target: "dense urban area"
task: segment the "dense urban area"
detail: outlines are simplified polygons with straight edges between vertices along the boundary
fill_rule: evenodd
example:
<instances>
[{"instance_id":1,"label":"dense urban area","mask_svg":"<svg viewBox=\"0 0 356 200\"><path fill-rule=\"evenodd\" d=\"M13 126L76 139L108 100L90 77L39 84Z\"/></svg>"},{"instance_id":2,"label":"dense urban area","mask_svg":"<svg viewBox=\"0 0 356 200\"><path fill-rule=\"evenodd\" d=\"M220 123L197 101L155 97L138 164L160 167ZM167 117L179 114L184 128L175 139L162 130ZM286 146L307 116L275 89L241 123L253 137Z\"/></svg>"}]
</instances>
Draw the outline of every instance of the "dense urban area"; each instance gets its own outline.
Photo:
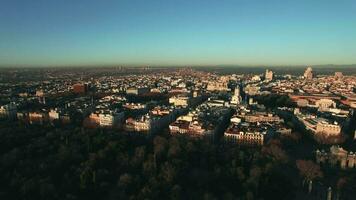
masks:
<instances>
[{"instance_id":1,"label":"dense urban area","mask_svg":"<svg viewBox=\"0 0 356 200\"><path fill-rule=\"evenodd\" d=\"M262 68L242 70L238 68L206 68L200 67L182 68L144 67L105 67L101 68L24 68L0 69L0 199L207 199L323 199L328 200L355 199L356 193L356 115L356 78L352 72L335 68L323 71L319 68L305 67L290 72L279 68Z\"/></svg>"}]
</instances>

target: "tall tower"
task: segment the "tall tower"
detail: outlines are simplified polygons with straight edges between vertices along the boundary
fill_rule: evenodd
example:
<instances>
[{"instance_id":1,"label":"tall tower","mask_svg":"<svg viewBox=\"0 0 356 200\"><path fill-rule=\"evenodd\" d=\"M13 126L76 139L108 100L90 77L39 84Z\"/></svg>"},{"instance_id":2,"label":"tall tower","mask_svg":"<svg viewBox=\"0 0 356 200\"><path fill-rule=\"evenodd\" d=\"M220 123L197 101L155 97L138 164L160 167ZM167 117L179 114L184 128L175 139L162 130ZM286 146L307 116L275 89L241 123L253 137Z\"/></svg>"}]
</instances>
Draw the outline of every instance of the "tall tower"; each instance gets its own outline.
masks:
<instances>
[{"instance_id":1,"label":"tall tower","mask_svg":"<svg viewBox=\"0 0 356 200\"><path fill-rule=\"evenodd\" d=\"M311 67L309 67L305 70L304 75L304 79L311 80L313 77L313 72Z\"/></svg>"},{"instance_id":2,"label":"tall tower","mask_svg":"<svg viewBox=\"0 0 356 200\"><path fill-rule=\"evenodd\" d=\"M240 89L239 86L237 86L234 91L234 95L233 95L231 100L230 103L234 105L237 105L241 103Z\"/></svg>"},{"instance_id":3,"label":"tall tower","mask_svg":"<svg viewBox=\"0 0 356 200\"><path fill-rule=\"evenodd\" d=\"M339 80L343 78L343 73L341 72L335 72L335 79Z\"/></svg>"},{"instance_id":4,"label":"tall tower","mask_svg":"<svg viewBox=\"0 0 356 200\"><path fill-rule=\"evenodd\" d=\"M236 86L235 90L234 91L234 96L240 96L240 90L239 86Z\"/></svg>"},{"instance_id":5,"label":"tall tower","mask_svg":"<svg viewBox=\"0 0 356 200\"><path fill-rule=\"evenodd\" d=\"M265 73L265 80L270 81L274 80L273 79L273 75L274 77L273 71L267 69Z\"/></svg>"}]
</instances>

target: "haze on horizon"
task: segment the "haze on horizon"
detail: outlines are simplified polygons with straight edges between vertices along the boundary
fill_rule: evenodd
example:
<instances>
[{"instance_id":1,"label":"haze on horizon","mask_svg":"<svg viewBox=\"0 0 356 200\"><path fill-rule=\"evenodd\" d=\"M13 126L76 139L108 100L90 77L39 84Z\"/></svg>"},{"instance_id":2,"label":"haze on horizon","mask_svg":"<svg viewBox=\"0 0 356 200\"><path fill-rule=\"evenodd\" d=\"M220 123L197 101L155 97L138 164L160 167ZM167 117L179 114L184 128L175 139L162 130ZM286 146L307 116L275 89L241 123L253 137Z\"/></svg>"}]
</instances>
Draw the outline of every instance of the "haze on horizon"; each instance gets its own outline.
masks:
<instances>
[{"instance_id":1,"label":"haze on horizon","mask_svg":"<svg viewBox=\"0 0 356 200\"><path fill-rule=\"evenodd\" d=\"M306 65L333 64L356 64L356 1L350 0L301 0L297 1L233 0L214 1L210 0L199 0L183 1L161 0L150 1L144 0L99 1L91 0L38 0L34 1L18 0L2 0L0 8L0 66L43 66L78 65L112 65L116 64L137 65Z\"/></svg>"}]
</instances>

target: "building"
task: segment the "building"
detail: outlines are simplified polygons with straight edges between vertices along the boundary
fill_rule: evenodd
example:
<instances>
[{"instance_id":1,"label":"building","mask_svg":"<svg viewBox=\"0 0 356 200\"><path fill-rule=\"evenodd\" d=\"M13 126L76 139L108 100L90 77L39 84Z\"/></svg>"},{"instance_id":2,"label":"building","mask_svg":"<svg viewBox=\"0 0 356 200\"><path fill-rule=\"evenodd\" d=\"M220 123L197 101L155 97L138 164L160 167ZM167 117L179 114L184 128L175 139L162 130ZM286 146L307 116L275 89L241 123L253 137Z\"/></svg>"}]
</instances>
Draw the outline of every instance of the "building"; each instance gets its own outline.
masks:
<instances>
[{"instance_id":1,"label":"building","mask_svg":"<svg viewBox=\"0 0 356 200\"><path fill-rule=\"evenodd\" d=\"M272 81L274 76L274 75L273 71L267 69L265 73L265 80L270 81Z\"/></svg>"},{"instance_id":2,"label":"building","mask_svg":"<svg viewBox=\"0 0 356 200\"><path fill-rule=\"evenodd\" d=\"M303 76L304 78L305 79L309 80L313 79L313 72L311 67L308 67L305 71Z\"/></svg>"},{"instance_id":3,"label":"building","mask_svg":"<svg viewBox=\"0 0 356 200\"><path fill-rule=\"evenodd\" d=\"M35 112L29 112L29 123L32 124L43 124L45 120L45 115L43 113Z\"/></svg>"},{"instance_id":4,"label":"building","mask_svg":"<svg viewBox=\"0 0 356 200\"><path fill-rule=\"evenodd\" d=\"M268 133L267 128L256 123L235 123L233 121L224 133L224 138L225 142L238 144L245 145L263 145L266 139Z\"/></svg>"},{"instance_id":5,"label":"building","mask_svg":"<svg viewBox=\"0 0 356 200\"><path fill-rule=\"evenodd\" d=\"M176 119L177 114L179 113L179 109L176 109L172 107L160 106L156 106L147 113L143 115L140 115L136 117L130 117L126 120L125 127L126 131L144 132L149 134L153 134L167 126Z\"/></svg>"},{"instance_id":6,"label":"building","mask_svg":"<svg viewBox=\"0 0 356 200\"><path fill-rule=\"evenodd\" d=\"M353 152L349 152L345 150L341 147L334 145L330 147L329 152L324 152L326 151L317 149L315 155L317 164L332 164L330 165L335 166L338 164L343 169L356 167L356 154Z\"/></svg>"},{"instance_id":7,"label":"building","mask_svg":"<svg viewBox=\"0 0 356 200\"><path fill-rule=\"evenodd\" d=\"M37 90L35 94L37 97L43 97L45 95L43 90Z\"/></svg>"},{"instance_id":8,"label":"building","mask_svg":"<svg viewBox=\"0 0 356 200\"><path fill-rule=\"evenodd\" d=\"M84 83L77 83L72 86L73 90L74 93L79 94L84 94L88 92L89 86L88 84Z\"/></svg>"},{"instance_id":9,"label":"building","mask_svg":"<svg viewBox=\"0 0 356 200\"><path fill-rule=\"evenodd\" d=\"M28 113L26 112L17 112L16 115L17 120L21 121L22 122L28 122Z\"/></svg>"},{"instance_id":10,"label":"building","mask_svg":"<svg viewBox=\"0 0 356 200\"><path fill-rule=\"evenodd\" d=\"M123 106L123 108L125 108L129 110L145 110L147 109L147 105L146 104L136 103L125 103Z\"/></svg>"},{"instance_id":11,"label":"building","mask_svg":"<svg viewBox=\"0 0 356 200\"><path fill-rule=\"evenodd\" d=\"M150 92L150 89L145 87L131 87L126 89L126 94L131 95L142 95Z\"/></svg>"},{"instance_id":12,"label":"building","mask_svg":"<svg viewBox=\"0 0 356 200\"><path fill-rule=\"evenodd\" d=\"M316 131L315 132L320 134L324 134L328 136L339 136L341 133L341 126L335 122L333 124L323 120L319 120L317 123L316 127Z\"/></svg>"},{"instance_id":13,"label":"building","mask_svg":"<svg viewBox=\"0 0 356 200\"><path fill-rule=\"evenodd\" d=\"M236 108L236 113L232 116L230 120L230 124L224 133L224 138L225 142L246 145L262 145L268 140L275 134L290 134L291 130L284 125L284 120L279 117L271 112L266 112L262 107L260 110L256 110L254 105L253 107L247 106L240 106Z\"/></svg>"},{"instance_id":14,"label":"building","mask_svg":"<svg viewBox=\"0 0 356 200\"><path fill-rule=\"evenodd\" d=\"M0 119L8 119L12 120L16 119L17 113L17 107L15 103L9 103L9 104L1 106L0 109Z\"/></svg>"},{"instance_id":15,"label":"building","mask_svg":"<svg viewBox=\"0 0 356 200\"><path fill-rule=\"evenodd\" d=\"M196 120L197 116L195 112L189 112L188 114L184 115L181 116L177 118L177 121L183 121L192 122L195 118Z\"/></svg>"},{"instance_id":16,"label":"building","mask_svg":"<svg viewBox=\"0 0 356 200\"><path fill-rule=\"evenodd\" d=\"M125 128L127 131L144 132L149 133L152 128L154 128L155 124L154 122L148 114L134 118L130 117L127 119L126 120L125 124Z\"/></svg>"},{"instance_id":17,"label":"building","mask_svg":"<svg viewBox=\"0 0 356 200\"><path fill-rule=\"evenodd\" d=\"M228 102L220 99L212 98L210 97L206 103L209 107L226 107L228 106Z\"/></svg>"},{"instance_id":18,"label":"building","mask_svg":"<svg viewBox=\"0 0 356 200\"><path fill-rule=\"evenodd\" d=\"M169 130L172 135L180 134L187 135L193 137L205 137L209 139L214 139L217 135L218 131L222 128L221 126L228 116L229 116L230 110L226 104L227 102L212 97L212 98L200 105L193 111L185 115L178 117L177 120L169 125Z\"/></svg>"},{"instance_id":19,"label":"building","mask_svg":"<svg viewBox=\"0 0 356 200\"><path fill-rule=\"evenodd\" d=\"M158 129L156 128L158 125L159 121L158 119L153 117L148 114L147 114L135 119L133 120L135 121L131 121L132 118L127 119L126 122L126 126L128 129L129 125L132 125L132 127L131 131L141 132L145 132L151 134L154 130ZM129 123L132 122L132 124Z\"/></svg>"},{"instance_id":20,"label":"building","mask_svg":"<svg viewBox=\"0 0 356 200\"><path fill-rule=\"evenodd\" d=\"M330 99L320 99L315 102L315 105L319 110L324 111L322 110L327 110L329 108L336 108L336 104L335 101L334 101Z\"/></svg>"},{"instance_id":21,"label":"building","mask_svg":"<svg viewBox=\"0 0 356 200\"><path fill-rule=\"evenodd\" d=\"M240 88L237 86L234 91L234 93L231 99L230 104L235 106L239 104L240 104L242 99L241 98L240 92Z\"/></svg>"},{"instance_id":22,"label":"building","mask_svg":"<svg viewBox=\"0 0 356 200\"><path fill-rule=\"evenodd\" d=\"M92 126L97 126L105 128L108 128L119 127L123 121L125 116L123 112L104 111L98 111L100 112L92 113L90 114L88 118Z\"/></svg>"},{"instance_id":23,"label":"building","mask_svg":"<svg viewBox=\"0 0 356 200\"><path fill-rule=\"evenodd\" d=\"M169 129L171 134L174 135L186 135L190 137L200 137L209 136L213 135L214 130L213 127L209 126L208 127L204 127L204 124L200 121L196 120L190 121L181 120L177 120L169 125Z\"/></svg>"},{"instance_id":24,"label":"building","mask_svg":"<svg viewBox=\"0 0 356 200\"><path fill-rule=\"evenodd\" d=\"M251 79L251 81L256 82L262 81L261 80L261 79L260 75L254 75Z\"/></svg>"},{"instance_id":25,"label":"building","mask_svg":"<svg viewBox=\"0 0 356 200\"><path fill-rule=\"evenodd\" d=\"M49 118L49 119L51 122L55 120L59 120L60 116L58 109L51 109L48 114Z\"/></svg>"},{"instance_id":26,"label":"building","mask_svg":"<svg viewBox=\"0 0 356 200\"><path fill-rule=\"evenodd\" d=\"M178 134L183 134L181 135L187 134L191 134L190 131L190 127L189 129L190 123L189 121L182 120L178 120L174 122L169 125L169 129L171 134L173 135Z\"/></svg>"},{"instance_id":27,"label":"building","mask_svg":"<svg viewBox=\"0 0 356 200\"><path fill-rule=\"evenodd\" d=\"M336 122L332 123L328 120L324 118L317 117L313 115L301 113L299 109L294 109L294 113L299 120L300 121L304 124L306 129L311 131L311 132L317 136L322 136L327 138L331 136L341 136L341 126Z\"/></svg>"},{"instance_id":28,"label":"building","mask_svg":"<svg viewBox=\"0 0 356 200\"><path fill-rule=\"evenodd\" d=\"M102 127L114 127L120 124L124 119L124 112L117 112L119 113L114 112L111 112L107 113L100 113L99 116L99 126Z\"/></svg>"},{"instance_id":29,"label":"building","mask_svg":"<svg viewBox=\"0 0 356 200\"><path fill-rule=\"evenodd\" d=\"M296 102L298 107L307 107L309 105L309 101L306 99L297 99Z\"/></svg>"},{"instance_id":30,"label":"building","mask_svg":"<svg viewBox=\"0 0 356 200\"><path fill-rule=\"evenodd\" d=\"M242 118L247 122L275 122L280 123L278 122L283 122L283 118L282 120L279 116L275 115L271 114L273 113L255 112L257 113L251 113L240 115L237 116Z\"/></svg>"},{"instance_id":31,"label":"building","mask_svg":"<svg viewBox=\"0 0 356 200\"><path fill-rule=\"evenodd\" d=\"M226 77L222 76L221 78L220 76L220 80L210 81L208 83L207 87L207 91L229 91L228 85L228 81L229 81Z\"/></svg>"},{"instance_id":32,"label":"building","mask_svg":"<svg viewBox=\"0 0 356 200\"><path fill-rule=\"evenodd\" d=\"M248 100L248 105L256 105L257 103L257 101L256 103L252 97L249 97Z\"/></svg>"},{"instance_id":33,"label":"building","mask_svg":"<svg viewBox=\"0 0 356 200\"><path fill-rule=\"evenodd\" d=\"M336 80L339 80L343 78L343 73L341 72L335 72L335 75L334 76Z\"/></svg>"},{"instance_id":34,"label":"building","mask_svg":"<svg viewBox=\"0 0 356 200\"><path fill-rule=\"evenodd\" d=\"M58 121L62 123L63 124L67 124L71 122L71 118L69 113L67 112L65 111L67 110L62 109L54 108L56 109L51 109L48 113L48 118L50 122Z\"/></svg>"},{"instance_id":35,"label":"building","mask_svg":"<svg viewBox=\"0 0 356 200\"><path fill-rule=\"evenodd\" d=\"M185 107L189 106L190 102L190 100L191 98L187 96L174 96L169 98L169 103L174 105L175 106L180 106Z\"/></svg>"},{"instance_id":36,"label":"building","mask_svg":"<svg viewBox=\"0 0 356 200\"><path fill-rule=\"evenodd\" d=\"M260 93L260 87L256 85L251 84L247 85L244 89L245 93L252 96L256 95Z\"/></svg>"}]
</instances>

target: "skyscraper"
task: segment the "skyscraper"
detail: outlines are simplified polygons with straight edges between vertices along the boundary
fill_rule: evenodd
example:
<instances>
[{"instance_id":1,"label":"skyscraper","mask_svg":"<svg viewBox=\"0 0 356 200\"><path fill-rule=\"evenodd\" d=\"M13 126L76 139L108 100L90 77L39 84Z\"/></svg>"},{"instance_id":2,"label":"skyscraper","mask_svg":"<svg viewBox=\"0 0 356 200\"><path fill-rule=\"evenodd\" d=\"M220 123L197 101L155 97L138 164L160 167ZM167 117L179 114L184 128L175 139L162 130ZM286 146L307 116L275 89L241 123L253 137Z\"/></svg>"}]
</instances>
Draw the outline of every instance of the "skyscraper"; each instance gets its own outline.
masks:
<instances>
[{"instance_id":1,"label":"skyscraper","mask_svg":"<svg viewBox=\"0 0 356 200\"><path fill-rule=\"evenodd\" d=\"M309 80L313 78L313 74L312 69L313 68L309 67L305 70L304 75L304 79L305 79Z\"/></svg>"},{"instance_id":2,"label":"skyscraper","mask_svg":"<svg viewBox=\"0 0 356 200\"><path fill-rule=\"evenodd\" d=\"M273 79L274 74L273 71L267 69L265 73L265 80L270 81L274 80Z\"/></svg>"},{"instance_id":3,"label":"skyscraper","mask_svg":"<svg viewBox=\"0 0 356 200\"><path fill-rule=\"evenodd\" d=\"M335 79L339 80L343 78L343 73L341 72L335 72Z\"/></svg>"}]
</instances>

